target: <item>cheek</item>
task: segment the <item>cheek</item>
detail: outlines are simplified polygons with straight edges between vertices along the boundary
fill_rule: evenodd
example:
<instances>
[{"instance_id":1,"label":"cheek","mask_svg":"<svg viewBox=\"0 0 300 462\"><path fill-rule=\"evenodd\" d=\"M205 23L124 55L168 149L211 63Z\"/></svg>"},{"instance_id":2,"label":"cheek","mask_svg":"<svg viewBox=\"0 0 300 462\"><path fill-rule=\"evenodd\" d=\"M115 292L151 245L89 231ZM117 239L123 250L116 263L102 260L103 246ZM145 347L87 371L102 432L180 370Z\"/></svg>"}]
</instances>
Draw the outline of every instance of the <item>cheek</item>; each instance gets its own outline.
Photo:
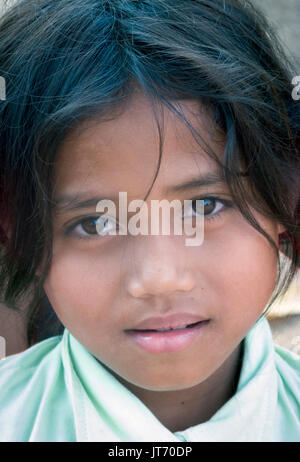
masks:
<instances>
[{"instance_id":1,"label":"cheek","mask_svg":"<svg viewBox=\"0 0 300 462\"><path fill-rule=\"evenodd\" d=\"M213 248L210 248L210 261L213 261L209 274L211 287L219 301L218 306L220 306L220 300L222 300L222 311L218 314L243 322L254 322L259 315L263 312L272 294L275 285L277 269L277 257L275 251L264 237L252 228L248 226L244 226L238 232L230 233Z\"/></svg>"},{"instance_id":2,"label":"cheek","mask_svg":"<svg viewBox=\"0 0 300 462\"><path fill-rule=\"evenodd\" d=\"M198 256L197 273L199 274L198 285L203 287L202 296L199 300L207 309L212 318L212 322L206 341L210 345L207 359L207 371L211 364L220 364L237 346L256 322L267 306L275 286L277 267L277 259L276 252L264 237L247 224L239 226L228 228L214 237L210 235Z\"/></svg>"},{"instance_id":3,"label":"cheek","mask_svg":"<svg viewBox=\"0 0 300 462\"><path fill-rule=\"evenodd\" d=\"M78 324L85 324L92 323L95 318L100 317L105 308L111 304L114 291L114 281L110 280L110 275L114 273L112 267L105 260L97 258L85 252L64 251L53 255L52 265L48 276L44 284L44 289L53 307L60 319L66 327L72 326Z\"/></svg>"}]
</instances>

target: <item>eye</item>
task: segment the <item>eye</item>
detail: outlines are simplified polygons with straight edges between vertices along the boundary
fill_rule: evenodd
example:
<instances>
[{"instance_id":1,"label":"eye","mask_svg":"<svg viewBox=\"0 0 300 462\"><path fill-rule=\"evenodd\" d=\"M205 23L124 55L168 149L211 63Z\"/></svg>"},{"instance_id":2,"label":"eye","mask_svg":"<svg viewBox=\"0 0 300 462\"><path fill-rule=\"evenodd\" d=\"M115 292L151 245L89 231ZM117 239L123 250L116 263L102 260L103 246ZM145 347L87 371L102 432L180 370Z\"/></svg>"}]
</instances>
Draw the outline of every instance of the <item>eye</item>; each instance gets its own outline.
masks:
<instances>
[{"instance_id":1,"label":"eye","mask_svg":"<svg viewBox=\"0 0 300 462\"><path fill-rule=\"evenodd\" d=\"M200 213L200 208L196 201L203 200L203 211L205 220L212 220L220 217L225 211L233 206L232 202L213 196L209 197L200 197L192 199L192 207L193 217Z\"/></svg>"},{"instance_id":2,"label":"eye","mask_svg":"<svg viewBox=\"0 0 300 462\"><path fill-rule=\"evenodd\" d=\"M66 236L72 235L80 239L90 239L102 237L109 235L116 235L119 228L114 219L101 216L90 216L78 220L65 229L64 234ZM197 201L203 200L204 220L208 221L219 218L229 208L233 207L233 203L227 200L216 197L199 197L192 199L192 212L190 212L184 216L193 217L200 213L199 203Z\"/></svg>"},{"instance_id":3,"label":"eye","mask_svg":"<svg viewBox=\"0 0 300 462\"><path fill-rule=\"evenodd\" d=\"M91 216L77 221L67 228L65 235L75 234L79 239L88 239L94 236L105 236L114 230L116 231L116 225L114 219L104 218L101 216Z\"/></svg>"}]
</instances>

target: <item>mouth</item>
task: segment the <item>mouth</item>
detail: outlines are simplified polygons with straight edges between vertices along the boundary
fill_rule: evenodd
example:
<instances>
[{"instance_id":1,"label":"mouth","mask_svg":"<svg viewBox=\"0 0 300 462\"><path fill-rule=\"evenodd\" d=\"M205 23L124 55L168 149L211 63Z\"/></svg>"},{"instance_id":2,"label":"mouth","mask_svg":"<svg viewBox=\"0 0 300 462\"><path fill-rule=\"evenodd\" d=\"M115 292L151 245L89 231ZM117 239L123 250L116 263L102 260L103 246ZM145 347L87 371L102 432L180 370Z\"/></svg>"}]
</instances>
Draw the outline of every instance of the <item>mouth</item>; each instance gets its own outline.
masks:
<instances>
[{"instance_id":1,"label":"mouth","mask_svg":"<svg viewBox=\"0 0 300 462\"><path fill-rule=\"evenodd\" d=\"M174 328L148 329L132 329L125 331L128 336L134 343L136 345L149 353L155 354L176 352L182 350L192 343L192 342L204 332L210 320L209 319L189 324L178 326Z\"/></svg>"},{"instance_id":2,"label":"mouth","mask_svg":"<svg viewBox=\"0 0 300 462\"><path fill-rule=\"evenodd\" d=\"M146 332L144 333L151 332L163 332L176 331L186 329L190 329L198 325L204 321L200 321L195 323L180 326L175 328L171 328L153 329L133 329L130 331L141 332Z\"/></svg>"}]
</instances>

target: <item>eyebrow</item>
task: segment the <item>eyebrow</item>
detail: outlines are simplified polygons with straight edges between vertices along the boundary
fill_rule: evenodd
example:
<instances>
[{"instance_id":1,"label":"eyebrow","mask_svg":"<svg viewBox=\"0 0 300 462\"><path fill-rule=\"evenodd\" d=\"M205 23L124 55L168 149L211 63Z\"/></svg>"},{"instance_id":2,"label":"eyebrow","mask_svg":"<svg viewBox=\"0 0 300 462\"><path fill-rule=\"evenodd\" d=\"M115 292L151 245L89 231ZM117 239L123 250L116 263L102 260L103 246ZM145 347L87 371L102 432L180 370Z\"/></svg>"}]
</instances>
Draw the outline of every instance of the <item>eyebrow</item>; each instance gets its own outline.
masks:
<instances>
[{"instance_id":1,"label":"eyebrow","mask_svg":"<svg viewBox=\"0 0 300 462\"><path fill-rule=\"evenodd\" d=\"M99 201L108 200L115 201L117 197L92 197L83 201L79 194L64 194L55 199L53 203L52 207L54 211L69 211L92 207L95 207ZM224 177L220 174L211 172L207 174L193 178L187 182L167 188L165 192L173 193L186 191L192 189L199 188L207 186L216 185L222 185L226 184Z\"/></svg>"},{"instance_id":2,"label":"eyebrow","mask_svg":"<svg viewBox=\"0 0 300 462\"><path fill-rule=\"evenodd\" d=\"M216 173L212 172L205 175L196 177L185 183L168 188L168 192L172 193L185 191L190 189L219 184L226 184L225 180L223 175Z\"/></svg>"}]
</instances>

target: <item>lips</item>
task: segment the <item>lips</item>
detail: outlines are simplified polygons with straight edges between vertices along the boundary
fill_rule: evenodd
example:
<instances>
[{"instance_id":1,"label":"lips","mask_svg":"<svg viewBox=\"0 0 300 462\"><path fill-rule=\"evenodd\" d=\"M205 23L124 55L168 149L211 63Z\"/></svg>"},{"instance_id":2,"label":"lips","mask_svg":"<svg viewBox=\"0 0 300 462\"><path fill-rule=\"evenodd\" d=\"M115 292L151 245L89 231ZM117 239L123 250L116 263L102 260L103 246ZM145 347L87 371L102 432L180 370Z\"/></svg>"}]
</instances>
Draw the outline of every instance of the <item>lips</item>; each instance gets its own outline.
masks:
<instances>
[{"instance_id":1,"label":"lips","mask_svg":"<svg viewBox=\"0 0 300 462\"><path fill-rule=\"evenodd\" d=\"M184 350L195 343L199 339L203 338L210 322L210 319L199 320L199 315L179 314L163 318L149 318L140 323L133 329L126 330L125 333L130 341L139 348L151 354L171 354ZM196 318L196 322L192 323L191 321L195 321Z\"/></svg>"},{"instance_id":2,"label":"lips","mask_svg":"<svg viewBox=\"0 0 300 462\"><path fill-rule=\"evenodd\" d=\"M204 321L209 320L198 314L186 313L176 313L171 315L163 317L151 317L144 320L128 330L135 331L156 331L162 329L174 329L182 327L182 328Z\"/></svg>"}]
</instances>

